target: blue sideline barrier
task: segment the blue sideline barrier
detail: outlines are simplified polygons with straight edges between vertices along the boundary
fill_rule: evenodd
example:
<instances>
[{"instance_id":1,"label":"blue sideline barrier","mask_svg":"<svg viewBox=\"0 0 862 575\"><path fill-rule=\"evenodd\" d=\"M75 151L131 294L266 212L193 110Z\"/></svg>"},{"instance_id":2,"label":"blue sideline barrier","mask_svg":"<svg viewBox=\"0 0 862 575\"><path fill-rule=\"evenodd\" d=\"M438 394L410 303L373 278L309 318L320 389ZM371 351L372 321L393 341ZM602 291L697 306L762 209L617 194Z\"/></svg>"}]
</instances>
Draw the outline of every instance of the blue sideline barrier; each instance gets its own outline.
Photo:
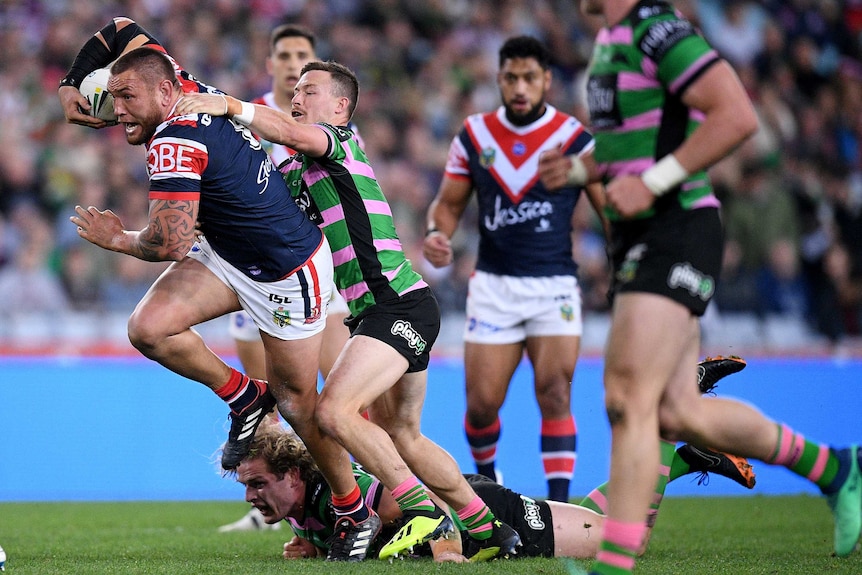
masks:
<instances>
[{"instance_id":1,"label":"blue sideline barrier","mask_svg":"<svg viewBox=\"0 0 862 575\"><path fill-rule=\"evenodd\" d=\"M0 358L0 501L115 500L181 500L242 499L244 490L230 478L223 478L218 471L216 452L228 429L225 405L206 388L175 375L144 358ZM843 444L862 440L860 385L862 378L862 360L749 358L749 368L719 383L718 393L752 402L775 419L786 421L811 438ZM545 488L538 448L539 415L533 396L530 364L524 363L518 369L501 416L503 432L497 458L507 486L530 495L544 496ZM602 403L600 358L582 358L575 377L573 405L578 427L578 461L571 495L582 495L606 479L608 465L609 436ZM425 433L449 451L465 471L473 470L462 429L464 405L462 365L459 360L435 358L432 363L423 428ZM718 495L816 493L807 482L782 469L755 462L758 484L751 493L722 478L714 476L707 486L698 486L692 475L670 485L668 495Z\"/></svg>"}]
</instances>

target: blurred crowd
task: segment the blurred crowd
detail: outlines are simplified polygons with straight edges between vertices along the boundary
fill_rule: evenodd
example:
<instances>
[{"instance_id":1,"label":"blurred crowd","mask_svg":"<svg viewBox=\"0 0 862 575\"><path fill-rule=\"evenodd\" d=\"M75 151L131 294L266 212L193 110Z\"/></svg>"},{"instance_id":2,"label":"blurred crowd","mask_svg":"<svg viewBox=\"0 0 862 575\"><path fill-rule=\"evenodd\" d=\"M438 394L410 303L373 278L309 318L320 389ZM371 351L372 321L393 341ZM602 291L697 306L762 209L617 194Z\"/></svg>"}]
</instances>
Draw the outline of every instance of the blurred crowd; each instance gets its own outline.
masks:
<instances>
[{"instance_id":1,"label":"blurred crowd","mask_svg":"<svg viewBox=\"0 0 862 575\"><path fill-rule=\"evenodd\" d=\"M0 320L22 310L52 313L129 311L165 266L105 252L78 238L68 218L76 204L113 209L129 229L143 227L147 213L147 184L142 147L127 146L121 127L95 131L65 123L57 98L57 85L83 42L115 15L129 16L154 33L181 65L202 80L246 100L268 91L271 83L265 67L270 29L283 22L303 23L318 34L318 55L349 65L360 76L361 94L355 120L393 211L407 253L435 290L445 313L462 310L477 241L475 231L465 224L456 236L456 263L442 270L433 269L421 255L425 211L441 179L449 143L467 114L492 110L500 104L495 81L498 48L509 35L531 34L547 42L554 55L554 85L548 101L588 123L582 99L584 73L595 31L572 0L253 0L238 3L231 0L15 0L0 3ZM862 324L862 0L726 0L687 0L674 3L736 68L760 114L761 132L711 173L723 206L728 239L722 280L715 301L715 313L794 317L833 343L861 335ZM607 270L603 236L587 202L580 202L575 248L587 312L606 312Z\"/></svg>"}]
</instances>

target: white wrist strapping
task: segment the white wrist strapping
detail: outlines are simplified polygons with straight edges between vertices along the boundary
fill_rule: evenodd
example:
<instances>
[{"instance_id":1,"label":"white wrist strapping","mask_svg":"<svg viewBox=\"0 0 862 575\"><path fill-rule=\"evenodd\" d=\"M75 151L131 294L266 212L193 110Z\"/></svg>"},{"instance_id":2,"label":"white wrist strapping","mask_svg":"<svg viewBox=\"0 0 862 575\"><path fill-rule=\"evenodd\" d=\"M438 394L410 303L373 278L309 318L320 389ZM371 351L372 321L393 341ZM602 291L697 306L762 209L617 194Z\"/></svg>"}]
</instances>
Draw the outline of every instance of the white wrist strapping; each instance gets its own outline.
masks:
<instances>
[{"instance_id":1,"label":"white wrist strapping","mask_svg":"<svg viewBox=\"0 0 862 575\"><path fill-rule=\"evenodd\" d=\"M680 184L687 178L689 174L686 169L682 166L673 154L668 154L655 164L643 172L641 176L643 182L647 188L651 190L654 195L658 197L668 192Z\"/></svg>"},{"instance_id":2,"label":"white wrist strapping","mask_svg":"<svg viewBox=\"0 0 862 575\"><path fill-rule=\"evenodd\" d=\"M569 158L571 162L571 166L567 172L566 176L567 178L566 183L570 186L582 186L587 182L588 176L588 170L582 159L576 155L571 155Z\"/></svg>"},{"instance_id":3,"label":"white wrist strapping","mask_svg":"<svg viewBox=\"0 0 862 575\"><path fill-rule=\"evenodd\" d=\"M255 114L255 108L254 104L247 102L242 101L241 104L242 108L240 113L233 115L233 119L239 123L247 127L251 125Z\"/></svg>"}]
</instances>

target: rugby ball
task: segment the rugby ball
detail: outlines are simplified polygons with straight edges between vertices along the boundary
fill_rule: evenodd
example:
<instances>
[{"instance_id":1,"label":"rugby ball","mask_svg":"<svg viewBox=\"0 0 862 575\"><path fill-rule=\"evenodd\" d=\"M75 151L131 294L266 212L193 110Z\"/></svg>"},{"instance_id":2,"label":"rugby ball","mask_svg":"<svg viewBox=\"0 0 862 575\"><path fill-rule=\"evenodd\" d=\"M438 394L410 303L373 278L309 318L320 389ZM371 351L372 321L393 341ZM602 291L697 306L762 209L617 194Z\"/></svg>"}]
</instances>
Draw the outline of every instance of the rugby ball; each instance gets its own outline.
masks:
<instances>
[{"instance_id":1,"label":"rugby ball","mask_svg":"<svg viewBox=\"0 0 862 575\"><path fill-rule=\"evenodd\" d=\"M82 80L79 89L81 93L88 101L91 106L89 114L106 121L111 125L116 125L117 119L114 113L114 101L113 97L107 89L107 84L110 74L109 68L101 68L92 72Z\"/></svg>"}]
</instances>

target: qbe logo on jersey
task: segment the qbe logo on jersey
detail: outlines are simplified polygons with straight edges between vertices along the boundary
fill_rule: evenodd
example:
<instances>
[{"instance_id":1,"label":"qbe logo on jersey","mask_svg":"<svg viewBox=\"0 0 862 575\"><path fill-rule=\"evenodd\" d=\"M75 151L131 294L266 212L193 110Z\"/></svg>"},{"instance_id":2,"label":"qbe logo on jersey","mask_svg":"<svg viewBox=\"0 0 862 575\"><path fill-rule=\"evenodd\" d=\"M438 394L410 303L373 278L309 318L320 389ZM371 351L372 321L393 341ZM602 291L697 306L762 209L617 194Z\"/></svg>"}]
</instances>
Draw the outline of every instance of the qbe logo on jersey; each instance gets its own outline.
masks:
<instances>
[{"instance_id":1,"label":"qbe logo on jersey","mask_svg":"<svg viewBox=\"0 0 862 575\"><path fill-rule=\"evenodd\" d=\"M179 177L199 180L207 162L208 154L207 148L202 144L193 140L178 138L159 138L150 145L147 152L147 167L150 178L154 180Z\"/></svg>"}]
</instances>

